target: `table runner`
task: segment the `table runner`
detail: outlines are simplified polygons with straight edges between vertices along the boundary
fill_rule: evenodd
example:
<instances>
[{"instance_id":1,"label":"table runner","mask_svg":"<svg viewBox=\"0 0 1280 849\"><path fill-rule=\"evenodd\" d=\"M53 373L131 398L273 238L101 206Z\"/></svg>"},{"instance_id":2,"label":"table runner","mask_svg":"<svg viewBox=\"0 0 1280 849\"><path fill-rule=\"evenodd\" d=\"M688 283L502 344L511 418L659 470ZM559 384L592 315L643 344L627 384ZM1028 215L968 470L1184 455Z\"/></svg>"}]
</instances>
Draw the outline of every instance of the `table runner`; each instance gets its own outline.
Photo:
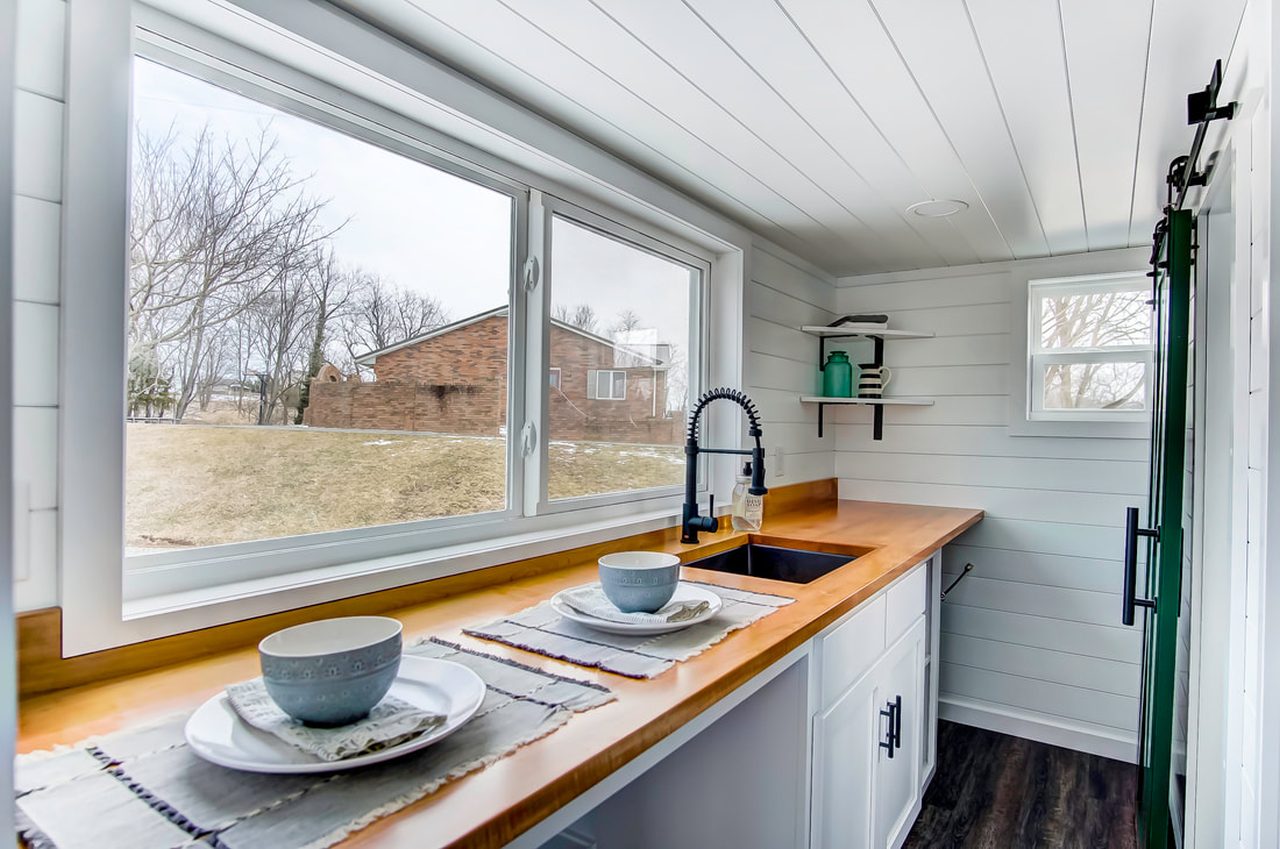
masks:
<instances>
[{"instance_id":1,"label":"table runner","mask_svg":"<svg viewBox=\"0 0 1280 849\"><path fill-rule=\"evenodd\" d=\"M616 697L604 686L557 675L433 638L408 649L406 653L460 662L477 672L487 685L486 699L473 719L441 742L392 761L351 771L316 775L267 775L230 770L201 760L191 752L182 736L187 714L98 737L68 748L19 756L14 770L18 829L34 849L110 849L166 849L183 846L211 849L324 849L346 835L435 791L446 782L488 765L565 724L573 715L612 701Z\"/></svg>"},{"instance_id":2,"label":"table runner","mask_svg":"<svg viewBox=\"0 0 1280 849\"><path fill-rule=\"evenodd\" d=\"M679 662L697 655L719 642L734 631L743 628L793 602L793 598L773 594L752 592L699 582L688 581L718 594L724 603L720 612L712 619L669 634L654 636L630 636L604 633L565 619L555 612L547 601L484 625L462 629L466 634L495 641L557 659L634 678L646 679L655 677Z\"/></svg>"}]
</instances>

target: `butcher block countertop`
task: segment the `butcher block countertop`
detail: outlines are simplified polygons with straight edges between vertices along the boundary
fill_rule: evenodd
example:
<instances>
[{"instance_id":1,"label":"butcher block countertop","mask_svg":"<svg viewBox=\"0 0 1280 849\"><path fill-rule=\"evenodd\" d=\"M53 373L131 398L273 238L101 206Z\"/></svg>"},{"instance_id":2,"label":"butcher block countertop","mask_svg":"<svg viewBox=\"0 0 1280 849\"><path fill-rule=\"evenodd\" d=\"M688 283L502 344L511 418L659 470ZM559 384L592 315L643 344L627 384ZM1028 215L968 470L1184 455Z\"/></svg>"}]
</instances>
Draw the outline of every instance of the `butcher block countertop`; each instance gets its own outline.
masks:
<instances>
[{"instance_id":1,"label":"butcher block countertop","mask_svg":"<svg viewBox=\"0 0 1280 849\"><path fill-rule=\"evenodd\" d=\"M806 502L765 518L764 532L704 534L699 546L681 546L673 530L645 548L673 551L687 562L752 541L860 555L857 560L805 586L694 569L686 569L686 577L720 585L789 595L797 602L728 637L723 642L651 680L632 680L461 635L461 627L484 623L541 602L559 590L595 579L594 559L469 590L429 602L386 611L404 623L406 643L423 636L438 636L548 670L601 683L617 693L617 701L578 715L560 730L352 835L342 845L427 849L433 847L499 848L557 810L799 646L980 520L983 511L844 500ZM29 697L20 702L18 750L24 752L51 747L197 706L231 682L255 676L259 670L255 647L248 643L242 648L137 674Z\"/></svg>"}]
</instances>

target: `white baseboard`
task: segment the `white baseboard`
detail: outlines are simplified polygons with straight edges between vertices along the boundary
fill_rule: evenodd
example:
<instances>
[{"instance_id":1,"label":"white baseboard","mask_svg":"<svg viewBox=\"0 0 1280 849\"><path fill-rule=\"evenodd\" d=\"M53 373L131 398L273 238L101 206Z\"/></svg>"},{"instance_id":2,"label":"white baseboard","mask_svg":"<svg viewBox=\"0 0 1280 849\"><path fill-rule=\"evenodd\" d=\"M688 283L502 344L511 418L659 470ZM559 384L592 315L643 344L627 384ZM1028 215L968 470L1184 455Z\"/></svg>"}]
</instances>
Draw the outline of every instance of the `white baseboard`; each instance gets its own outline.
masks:
<instances>
[{"instance_id":1,"label":"white baseboard","mask_svg":"<svg viewBox=\"0 0 1280 849\"><path fill-rule=\"evenodd\" d=\"M1028 711L978 700L943 694L939 700L939 718L954 722L1131 763L1137 762L1137 740L1135 735L1116 729Z\"/></svg>"}]
</instances>

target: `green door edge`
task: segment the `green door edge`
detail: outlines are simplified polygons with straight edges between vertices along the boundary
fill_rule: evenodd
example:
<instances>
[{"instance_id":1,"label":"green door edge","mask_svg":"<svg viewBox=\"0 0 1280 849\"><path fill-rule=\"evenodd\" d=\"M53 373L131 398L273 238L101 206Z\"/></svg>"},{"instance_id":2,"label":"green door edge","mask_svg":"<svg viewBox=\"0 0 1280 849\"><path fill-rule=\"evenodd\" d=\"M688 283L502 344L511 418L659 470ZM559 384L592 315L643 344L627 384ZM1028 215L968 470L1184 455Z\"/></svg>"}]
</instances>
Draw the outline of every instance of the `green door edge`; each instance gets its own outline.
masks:
<instances>
[{"instance_id":1,"label":"green door edge","mask_svg":"<svg viewBox=\"0 0 1280 849\"><path fill-rule=\"evenodd\" d=\"M1147 849L1166 849L1170 844L1171 818L1169 804L1173 714L1176 690L1177 624L1180 606L1183 538L1182 521L1185 462L1186 402L1190 309L1192 212L1186 210L1171 212L1166 240L1167 280L1167 347L1162 351L1165 358L1163 402L1155 412L1163 417L1162 427L1152 434L1163 443L1152 447L1157 462L1159 495L1152 499L1157 508L1159 534L1154 588L1156 609L1147 621L1154 622L1145 717L1139 732L1145 735L1141 808L1139 812L1139 844Z\"/></svg>"}]
</instances>

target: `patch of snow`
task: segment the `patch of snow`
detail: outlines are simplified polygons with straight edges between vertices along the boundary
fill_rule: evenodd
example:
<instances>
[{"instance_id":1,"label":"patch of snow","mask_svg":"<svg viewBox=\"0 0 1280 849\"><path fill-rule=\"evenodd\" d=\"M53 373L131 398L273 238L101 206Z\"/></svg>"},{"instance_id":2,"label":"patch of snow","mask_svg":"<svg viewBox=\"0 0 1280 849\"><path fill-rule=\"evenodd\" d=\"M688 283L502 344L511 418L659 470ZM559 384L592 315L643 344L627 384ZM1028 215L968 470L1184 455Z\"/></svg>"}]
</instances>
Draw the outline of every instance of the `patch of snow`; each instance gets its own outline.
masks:
<instances>
[{"instance_id":1,"label":"patch of snow","mask_svg":"<svg viewBox=\"0 0 1280 849\"><path fill-rule=\"evenodd\" d=\"M361 443L365 446L382 446L395 444L400 440L377 439Z\"/></svg>"}]
</instances>

